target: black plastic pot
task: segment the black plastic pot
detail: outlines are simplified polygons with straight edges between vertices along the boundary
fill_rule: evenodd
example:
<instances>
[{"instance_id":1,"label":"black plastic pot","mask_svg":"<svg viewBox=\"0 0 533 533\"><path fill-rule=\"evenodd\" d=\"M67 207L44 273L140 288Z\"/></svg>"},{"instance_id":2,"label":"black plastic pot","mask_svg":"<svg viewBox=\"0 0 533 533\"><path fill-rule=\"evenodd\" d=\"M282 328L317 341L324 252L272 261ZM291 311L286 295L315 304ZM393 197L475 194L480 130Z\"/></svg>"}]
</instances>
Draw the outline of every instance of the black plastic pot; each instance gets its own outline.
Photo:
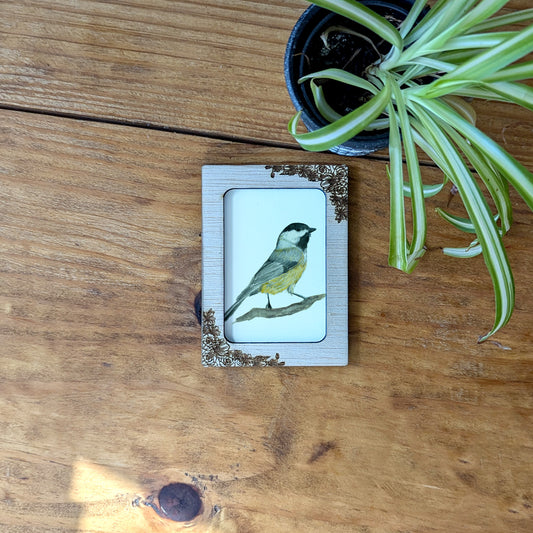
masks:
<instances>
[{"instance_id":1,"label":"black plastic pot","mask_svg":"<svg viewBox=\"0 0 533 533\"><path fill-rule=\"evenodd\" d=\"M384 43L380 38L368 30L336 14L312 4L302 15L296 24L289 38L285 54L284 71L287 88L294 107L298 110L302 110L302 120L309 131L313 131L323 126L327 125L327 121L319 114L315 107L312 94L308 83L298 84L298 79L315 70L310 65L309 58L316 54L317 43L325 29L331 26L340 25L350 27L372 38L380 50L386 52L390 47L389 43ZM381 130L372 132L362 132L350 140L339 146L329 150L340 155L360 156L388 147L388 130ZM399 21L404 19L413 4L413 0L358 0L363 4L380 14ZM365 40L361 39L358 45L364 50L360 57L377 58L373 49ZM355 66L355 74L361 75L367 64ZM337 65L339 69L344 65Z\"/></svg>"}]
</instances>

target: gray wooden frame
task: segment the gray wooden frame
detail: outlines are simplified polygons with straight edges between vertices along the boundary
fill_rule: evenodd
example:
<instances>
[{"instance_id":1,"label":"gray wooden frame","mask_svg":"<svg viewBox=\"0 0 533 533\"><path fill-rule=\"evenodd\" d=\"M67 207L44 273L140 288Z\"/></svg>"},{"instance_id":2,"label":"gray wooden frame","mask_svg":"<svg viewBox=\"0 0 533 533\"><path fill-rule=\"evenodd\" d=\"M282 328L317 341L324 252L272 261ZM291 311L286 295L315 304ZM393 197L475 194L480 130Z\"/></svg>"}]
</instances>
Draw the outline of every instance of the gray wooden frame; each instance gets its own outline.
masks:
<instances>
[{"instance_id":1,"label":"gray wooden frame","mask_svg":"<svg viewBox=\"0 0 533 533\"><path fill-rule=\"evenodd\" d=\"M343 165L322 165L216 166L203 166L202 174L202 365L207 366L340 366L348 363L348 275L347 271L348 203L348 168ZM326 294L326 336L321 342L255 343L231 343L224 337L224 237L223 200L225 191L236 188L280 188L320 188L325 192L327 200L326 243L327 265Z\"/></svg>"}]
</instances>

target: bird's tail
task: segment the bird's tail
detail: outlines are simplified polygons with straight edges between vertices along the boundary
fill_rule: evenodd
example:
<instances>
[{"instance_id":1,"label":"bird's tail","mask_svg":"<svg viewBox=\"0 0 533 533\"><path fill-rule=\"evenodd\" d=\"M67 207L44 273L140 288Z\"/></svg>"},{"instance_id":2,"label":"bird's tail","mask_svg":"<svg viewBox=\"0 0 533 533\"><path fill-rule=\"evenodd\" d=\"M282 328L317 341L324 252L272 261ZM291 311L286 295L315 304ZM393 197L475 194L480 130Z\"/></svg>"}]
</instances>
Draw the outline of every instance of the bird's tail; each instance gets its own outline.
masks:
<instances>
[{"instance_id":1,"label":"bird's tail","mask_svg":"<svg viewBox=\"0 0 533 533\"><path fill-rule=\"evenodd\" d=\"M230 318L248 295L248 293L244 291L244 292L240 294L234 304L225 312L224 319L226 321Z\"/></svg>"}]
</instances>

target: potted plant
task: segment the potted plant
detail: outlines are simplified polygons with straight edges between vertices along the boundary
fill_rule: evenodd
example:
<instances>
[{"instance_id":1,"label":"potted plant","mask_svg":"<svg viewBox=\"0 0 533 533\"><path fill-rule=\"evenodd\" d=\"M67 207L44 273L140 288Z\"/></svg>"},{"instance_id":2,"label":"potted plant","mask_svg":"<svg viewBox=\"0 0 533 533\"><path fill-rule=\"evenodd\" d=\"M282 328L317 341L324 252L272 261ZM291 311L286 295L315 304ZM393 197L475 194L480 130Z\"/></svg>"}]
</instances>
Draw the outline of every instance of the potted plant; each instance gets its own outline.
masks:
<instances>
[{"instance_id":1,"label":"potted plant","mask_svg":"<svg viewBox=\"0 0 533 533\"><path fill-rule=\"evenodd\" d=\"M328 124L333 119L352 110L366 100L369 93L364 88L352 86L346 91L346 85L337 80L325 78L307 83L299 82L311 73L341 66L344 71L363 76L366 68L389 50L390 45L370 30L336 13L327 10L312 3L299 19L290 36L286 48L284 69L287 88L295 108L302 111L301 119L308 130L315 130ZM368 128L337 146L333 146L328 150L343 155L356 156L365 155L388 146L388 121L378 120L375 127ZM390 20L399 21L405 19L415 0L360 0L361 4ZM323 116L314 103L314 94L320 91L322 101L326 99L336 108L330 110L330 115Z\"/></svg>"},{"instance_id":2,"label":"potted plant","mask_svg":"<svg viewBox=\"0 0 533 533\"><path fill-rule=\"evenodd\" d=\"M445 254L457 257L471 257L482 254L493 283L495 294L495 321L490 331L479 338L479 342L486 340L509 321L514 305L514 281L502 239L512 224L512 211L508 185L515 188L529 207L533 210L533 174L475 126L475 110L466 99L478 98L513 103L533 111L533 88L519 81L533 77L533 61L520 61L533 51L533 8L502 15L496 14L509 0L438 0L426 13L426 0L415 0L402 19L373 11L368 4L351 0L314 0L314 4L326 10L344 18L320 29L319 37L327 48L334 33L349 35L367 43L373 36L375 59L357 72L341 64L303 75L298 81L309 86L315 116L319 115L325 124L306 133L298 133L297 126L303 113L300 109L288 124L289 131L304 149L314 151L331 150L363 134L384 127L389 146L390 214L389 265L410 273L425 252L426 229L425 198L438 193L448 180L459 193L469 217L459 217L438 208L439 214L458 229L473 234L473 241L465 248L444 248ZM360 104L343 114L330 98L326 82L343 83L345 92L356 91ZM426 153L444 173L443 183L436 186L423 183L416 147ZM412 213L412 238L408 239L404 197L410 198ZM496 208L492 212L479 184L484 185ZM527 27L511 31L501 28L518 23L530 23ZM353 53L357 55L364 46L355 44ZM407 171L404 176L404 158Z\"/></svg>"}]
</instances>

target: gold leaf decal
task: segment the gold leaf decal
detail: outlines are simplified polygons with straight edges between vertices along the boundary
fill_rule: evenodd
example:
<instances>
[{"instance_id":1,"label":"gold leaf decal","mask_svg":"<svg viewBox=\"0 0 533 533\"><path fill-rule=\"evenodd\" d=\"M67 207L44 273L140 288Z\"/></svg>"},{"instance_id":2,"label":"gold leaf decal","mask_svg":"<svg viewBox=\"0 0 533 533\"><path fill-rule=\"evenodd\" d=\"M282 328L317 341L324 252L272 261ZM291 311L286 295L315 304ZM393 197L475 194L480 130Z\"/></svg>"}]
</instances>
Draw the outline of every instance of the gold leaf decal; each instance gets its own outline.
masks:
<instances>
[{"instance_id":1,"label":"gold leaf decal","mask_svg":"<svg viewBox=\"0 0 533 533\"><path fill-rule=\"evenodd\" d=\"M240 350L232 350L228 342L221 334L220 328L216 325L215 314L213 308L203 312L202 329L202 362L205 366L226 367L224 366L238 367L259 366L263 367L270 366L282 366L286 364L279 360L279 353L276 353L275 357L263 356L253 356Z\"/></svg>"},{"instance_id":2,"label":"gold leaf decal","mask_svg":"<svg viewBox=\"0 0 533 533\"><path fill-rule=\"evenodd\" d=\"M271 177L274 178L276 173L283 175L292 176L297 175L310 181L315 182L319 182L323 190L329 197L331 203L335 209L335 218L337 222L347 220L348 214L348 168L343 165L271 165L264 167L271 170Z\"/></svg>"}]
</instances>

